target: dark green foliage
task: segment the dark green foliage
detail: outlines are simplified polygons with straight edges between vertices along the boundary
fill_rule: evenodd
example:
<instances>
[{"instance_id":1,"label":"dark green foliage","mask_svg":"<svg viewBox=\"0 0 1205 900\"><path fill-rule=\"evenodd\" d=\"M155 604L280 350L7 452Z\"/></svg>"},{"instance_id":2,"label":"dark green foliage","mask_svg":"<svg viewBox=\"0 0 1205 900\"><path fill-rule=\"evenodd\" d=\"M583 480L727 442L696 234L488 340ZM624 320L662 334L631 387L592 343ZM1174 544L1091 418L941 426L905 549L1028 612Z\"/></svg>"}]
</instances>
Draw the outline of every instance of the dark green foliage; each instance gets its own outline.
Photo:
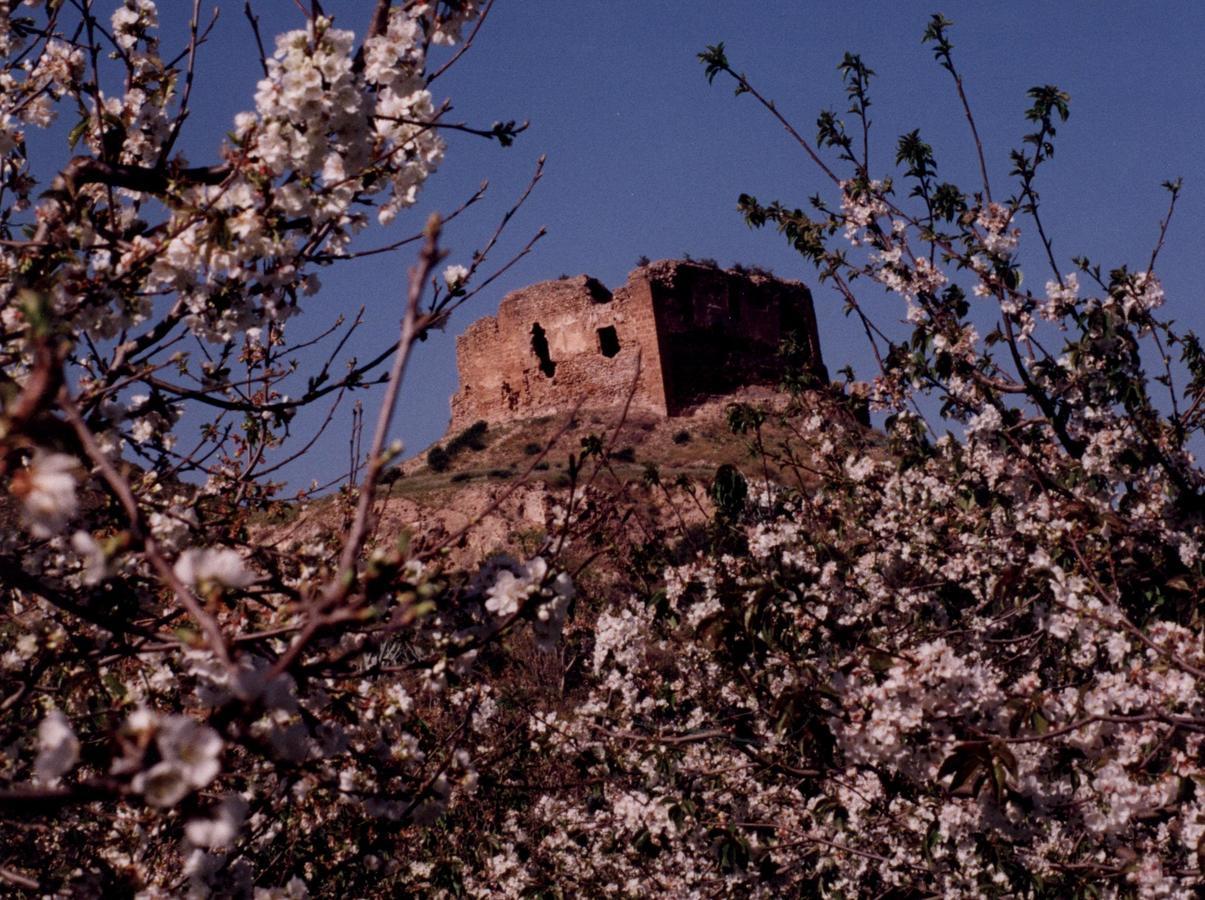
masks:
<instances>
[{"instance_id":1,"label":"dark green foliage","mask_svg":"<svg viewBox=\"0 0 1205 900\"><path fill-rule=\"evenodd\" d=\"M436 472L445 472L450 466L453 459L446 449L439 445L435 445L427 452L427 461L429 468Z\"/></svg>"},{"instance_id":2,"label":"dark green foliage","mask_svg":"<svg viewBox=\"0 0 1205 900\"><path fill-rule=\"evenodd\" d=\"M428 451L427 458L428 465L433 471L440 472L447 471L458 456L467 450L476 452L484 449L488 445L485 436L488 430L488 423L479 420L460 432L447 443L446 447L438 445L434 446Z\"/></svg>"},{"instance_id":3,"label":"dark green foliage","mask_svg":"<svg viewBox=\"0 0 1205 900\"><path fill-rule=\"evenodd\" d=\"M789 332L782 340L779 347L779 356L783 365L782 388L793 395L797 395L804 390L822 387L823 383L812 364L812 353L810 345L805 337L795 332Z\"/></svg>"},{"instance_id":4,"label":"dark green foliage","mask_svg":"<svg viewBox=\"0 0 1205 900\"><path fill-rule=\"evenodd\" d=\"M747 499L748 489L746 481L737 468L730 464L724 464L718 468L710 491L712 499L716 505L717 517L729 521L736 519L744 508Z\"/></svg>"},{"instance_id":5,"label":"dark green foliage","mask_svg":"<svg viewBox=\"0 0 1205 900\"><path fill-rule=\"evenodd\" d=\"M743 434L760 429L766 418L764 411L750 405L741 403L732 403L727 409L727 420L729 428L734 434Z\"/></svg>"},{"instance_id":6,"label":"dark green foliage","mask_svg":"<svg viewBox=\"0 0 1205 900\"><path fill-rule=\"evenodd\" d=\"M515 136L526 129L526 124L520 125L513 120L505 122L495 121L488 132L488 136L498 141L501 147L510 147L514 142Z\"/></svg>"},{"instance_id":7,"label":"dark green foliage","mask_svg":"<svg viewBox=\"0 0 1205 900\"><path fill-rule=\"evenodd\" d=\"M582 438L580 442L583 459L593 456L598 456L602 455L605 445L601 436L592 433Z\"/></svg>"},{"instance_id":8,"label":"dark green foliage","mask_svg":"<svg viewBox=\"0 0 1205 900\"><path fill-rule=\"evenodd\" d=\"M488 430L488 423L480 420L475 422L452 439L448 444L448 453L456 455L466 448L478 452L487 446L485 436Z\"/></svg>"}]
</instances>

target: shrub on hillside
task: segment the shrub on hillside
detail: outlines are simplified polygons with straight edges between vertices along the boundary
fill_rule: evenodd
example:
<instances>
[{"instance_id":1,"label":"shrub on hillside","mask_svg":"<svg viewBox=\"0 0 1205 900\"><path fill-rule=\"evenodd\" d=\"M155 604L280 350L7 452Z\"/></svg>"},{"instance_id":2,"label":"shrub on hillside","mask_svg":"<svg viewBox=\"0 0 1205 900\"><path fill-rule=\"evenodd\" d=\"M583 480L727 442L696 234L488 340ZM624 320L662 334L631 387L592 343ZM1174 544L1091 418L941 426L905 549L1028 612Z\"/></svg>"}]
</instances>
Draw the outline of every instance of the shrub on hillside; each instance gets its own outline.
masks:
<instances>
[{"instance_id":1,"label":"shrub on hillside","mask_svg":"<svg viewBox=\"0 0 1205 900\"><path fill-rule=\"evenodd\" d=\"M478 420L460 432L447 443L447 451L452 455L457 455L465 449L476 451L484 450L487 445L485 437L488 431L488 424L484 421Z\"/></svg>"},{"instance_id":2,"label":"shrub on hillside","mask_svg":"<svg viewBox=\"0 0 1205 900\"><path fill-rule=\"evenodd\" d=\"M429 449L426 457L428 466L433 472L443 472L450 468L453 459L452 455L442 445L435 445Z\"/></svg>"}]
</instances>

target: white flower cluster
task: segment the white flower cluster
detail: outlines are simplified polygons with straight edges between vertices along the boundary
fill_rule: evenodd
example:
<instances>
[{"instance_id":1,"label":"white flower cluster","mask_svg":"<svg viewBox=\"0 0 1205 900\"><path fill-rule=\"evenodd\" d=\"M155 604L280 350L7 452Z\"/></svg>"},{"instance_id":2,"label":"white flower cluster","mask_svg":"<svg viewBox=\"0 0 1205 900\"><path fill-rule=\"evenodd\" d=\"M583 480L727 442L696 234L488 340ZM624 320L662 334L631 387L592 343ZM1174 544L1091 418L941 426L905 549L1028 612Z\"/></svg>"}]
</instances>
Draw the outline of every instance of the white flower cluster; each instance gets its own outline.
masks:
<instances>
[{"instance_id":1,"label":"white flower cluster","mask_svg":"<svg viewBox=\"0 0 1205 900\"><path fill-rule=\"evenodd\" d=\"M444 270L443 275L445 283L449 290L454 291L462 287L470 274L469 269L462 265L449 265Z\"/></svg>"},{"instance_id":2,"label":"white flower cluster","mask_svg":"<svg viewBox=\"0 0 1205 900\"><path fill-rule=\"evenodd\" d=\"M1163 305L1165 297L1164 291L1160 282L1153 272L1140 272L1133 277L1132 283L1127 286L1122 301L1122 307L1127 316L1133 316L1136 312L1148 314Z\"/></svg>"},{"instance_id":3,"label":"white flower cluster","mask_svg":"<svg viewBox=\"0 0 1205 900\"><path fill-rule=\"evenodd\" d=\"M369 173L385 175L393 191L377 216L384 224L416 200L419 187L442 160L445 147L434 129L435 108L421 76L423 58L418 10L393 9L385 33L366 40L362 74L354 69L354 34L333 28L328 20L317 18L304 30L280 35L266 78L260 82L256 96L257 117L245 114L236 121L237 132L250 144L251 157L276 176L289 171L320 174L325 190L322 215L344 214Z\"/></svg>"},{"instance_id":4,"label":"white flower cluster","mask_svg":"<svg viewBox=\"0 0 1205 900\"><path fill-rule=\"evenodd\" d=\"M139 41L145 38L148 32L158 26L157 8L153 0L124 0L111 17L111 24L115 41L125 51L131 51Z\"/></svg>"},{"instance_id":5,"label":"white flower cluster","mask_svg":"<svg viewBox=\"0 0 1205 900\"><path fill-rule=\"evenodd\" d=\"M52 709L38 726L38 753L34 768L38 778L52 783L72 769L79 760L80 742L73 729L67 716L59 709Z\"/></svg>"},{"instance_id":6,"label":"white flower cluster","mask_svg":"<svg viewBox=\"0 0 1205 900\"><path fill-rule=\"evenodd\" d=\"M13 495L21 500L25 524L35 537L47 538L59 533L76 514L79 506L76 474L80 468L76 459L68 454L49 451L39 448L34 453L29 465L15 475L9 489Z\"/></svg>"},{"instance_id":7,"label":"white flower cluster","mask_svg":"<svg viewBox=\"0 0 1205 900\"><path fill-rule=\"evenodd\" d=\"M1046 301L1041 308L1041 314L1043 318L1053 322L1062 322L1076 307L1079 297L1079 285L1077 273L1070 273L1063 277L1062 286L1056 281L1047 281L1046 286Z\"/></svg>"},{"instance_id":8,"label":"white flower cluster","mask_svg":"<svg viewBox=\"0 0 1205 900\"><path fill-rule=\"evenodd\" d=\"M128 718L122 730L129 752L115 767L119 774L133 769L136 773L131 782L131 788L145 797L147 803L159 807L173 807L194 791L208 786L221 771L220 757L223 749L223 742L215 730L184 715L160 716L146 709L139 709ZM159 761L143 769L146 749L152 737Z\"/></svg>"},{"instance_id":9,"label":"white flower cluster","mask_svg":"<svg viewBox=\"0 0 1205 900\"><path fill-rule=\"evenodd\" d=\"M542 645L549 646L557 641L561 633L570 602L575 593L572 581L564 571L550 578L548 565L542 557L536 556L524 564L508 561L501 564L493 582L485 591L485 608L498 619L506 620L534 604L533 626L538 640Z\"/></svg>"},{"instance_id":10,"label":"white flower cluster","mask_svg":"<svg viewBox=\"0 0 1205 900\"><path fill-rule=\"evenodd\" d=\"M871 182L865 186L859 186L853 181L843 181L840 185L842 193L842 210L844 221L844 236L853 246L859 246L868 239L867 231L881 218L890 214L886 204L881 198L880 194L884 186L881 182Z\"/></svg>"},{"instance_id":11,"label":"white flower cluster","mask_svg":"<svg viewBox=\"0 0 1205 900\"><path fill-rule=\"evenodd\" d=\"M971 419L967 442L943 440L924 463L902 469L873 449L850 453L857 435L822 414L792 428L814 470L836 473L810 496L758 506L747 525L748 552L701 557L666 572L665 593L601 610L595 623L590 691L567 712L533 711L528 729L533 744L550 755L572 751L588 778L624 787L574 799L549 786L531 817L517 817L502 833L513 894L540 883L531 873L574 854L573 872L560 871L560 887L587 893L594 885L632 882L661 895L688 896L723 890L750 896L781 896L785 882L770 873L804 872L825 890L855 896L910 886L942 896L979 897L986 886L1022 893L1029 872L1065 887L1080 864L1127 872L1126 846L1155 863L1134 874L1145 896L1189 897L1197 879L1200 803L1184 799L1185 784L1201 777L1202 736L1177 724L1205 722L1199 669L1205 658L1197 631L1167 620L1136 629L1070 549L1080 540L1071 518L1118 514L1107 485L1121 470L1099 470L1099 481L1080 481L1073 497L1051 496L1001 435L1009 427L997 407L982 405ZM1141 512L1137 502L1126 511L1131 539L1176 564L1184 536L1165 536L1164 512ZM698 865L718 844L750 863L723 873ZM621 833L656 850L636 858L617 859L612 844ZM1098 573L1119 564L1103 537L1090 542ZM1094 437L1117 430L1114 413L1097 409L1089 426ZM551 834L538 829L536 820L561 823ZM1076 466L1092 468L1091 450Z\"/></svg>"},{"instance_id":12,"label":"white flower cluster","mask_svg":"<svg viewBox=\"0 0 1205 900\"><path fill-rule=\"evenodd\" d=\"M376 205L378 220L386 223L417 200L419 189L444 158L436 108L424 77L427 43L453 36L478 10L471 4L408 4L391 10L384 30L357 48L355 35L320 16L279 37L255 96L255 110L236 116L233 147L224 148L226 176L219 185L181 181L170 186L169 217L154 229L139 221L146 195L136 190L115 194L116 205L105 213L130 236L114 248L91 229L72 226L55 239L82 249L53 293L56 313L102 340L147 320L155 293L178 292L187 311L186 321L196 334L218 343L286 320L297 312L298 298L312 294L320 287L311 263L344 254L351 238L367 224L363 208ZM174 132L170 103L176 98L173 75L158 54L156 5L150 0L123 0L109 23L129 71L123 96L105 96L97 115L81 124L79 135L96 155L144 167L157 167ZM85 54L65 41L49 39L23 80L0 92L0 154L21 142L20 121L44 125L53 117L53 100L79 94ZM135 441L160 440L170 450L170 422L143 416L135 418ZM44 201L38 215L47 223L56 222L55 200ZM87 291L58 289L72 282L87 286Z\"/></svg>"},{"instance_id":13,"label":"white flower cluster","mask_svg":"<svg viewBox=\"0 0 1205 900\"><path fill-rule=\"evenodd\" d=\"M224 588L245 588L254 582L256 576L246 566L242 557L237 551L230 548L189 548L180 555L174 567L174 574L184 584L197 588L212 586Z\"/></svg>"},{"instance_id":14,"label":"white flower cluster","mask_svg":"<svg viewBox=\"0 0 1205 900\"><path fill-rule=\"evenodd\" d=\"M982 243L985 250L992 255L1002 257L1010 254L1016 249L1021 231L1015 228L1010 229L1012 214L1007 208L998 203L989 203L980 212L975 223L983 230Z\"/></svg>"}]
</instances>

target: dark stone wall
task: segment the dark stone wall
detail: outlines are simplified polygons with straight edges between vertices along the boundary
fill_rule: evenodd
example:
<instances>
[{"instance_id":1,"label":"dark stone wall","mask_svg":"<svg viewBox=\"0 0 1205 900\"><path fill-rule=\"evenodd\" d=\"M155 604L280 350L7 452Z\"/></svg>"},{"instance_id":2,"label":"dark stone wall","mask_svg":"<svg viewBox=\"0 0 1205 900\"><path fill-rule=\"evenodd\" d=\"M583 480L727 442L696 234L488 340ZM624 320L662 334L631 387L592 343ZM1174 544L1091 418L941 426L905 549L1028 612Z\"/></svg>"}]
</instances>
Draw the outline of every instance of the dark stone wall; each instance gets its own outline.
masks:
<instances>
[{"instance_id":1,"label":"dark stone wall","mask_svg":"<svg viewBox=\"0 0 1205 900\"><path fill-rule=\"evenodd\" d=\"M776 384L783 375L779 349L785 337L792 333L808 347L808 362L815 373L823 376L824 370L810 292L802 284L778 280L766 275L753 274L689 264L679 264L656 272L651 282L669 414L679 413L705 397L723 394L748 384Z\"/></svg>"}]
</instances>

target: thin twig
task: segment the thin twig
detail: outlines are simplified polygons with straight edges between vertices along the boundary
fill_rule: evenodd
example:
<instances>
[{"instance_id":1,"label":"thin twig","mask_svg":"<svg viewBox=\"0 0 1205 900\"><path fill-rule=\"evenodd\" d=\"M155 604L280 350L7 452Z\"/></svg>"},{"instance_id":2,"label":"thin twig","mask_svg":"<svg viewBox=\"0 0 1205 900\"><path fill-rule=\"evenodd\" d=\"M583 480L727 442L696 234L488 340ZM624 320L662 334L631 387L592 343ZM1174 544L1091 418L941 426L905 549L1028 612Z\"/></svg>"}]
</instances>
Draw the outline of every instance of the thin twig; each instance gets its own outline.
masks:
<instances>
[{"instance_id":1,"label":"thin twig","mask_svg":"<svg viewBox=\"0 0 1205 900\"><path fill-rule=\"evenodd\" d=\"M13 884L31 891L39 891L41 888L39 882L5 867L0 867L0 878Z\"/></svg>"},{"instance_id":2,"label":"thin twig","mask_svg":"<svg viewBox=\"0 0 1205 900\"><path fill-rule=\"evenodd\" d=\"M357 581L358 559L370 530L376 489L383 467L385 446L401 386L412 349L424 326L419 310L426 280L443 256L438 244L442 222L437 214L432 214L426 229L427 239L417 262L411 269L405 309L394 361L378 417L356 512L340 558L336 575L324 592L320 601L312 605L309 619L301 632L273 666L269 679L274 678L289 668L324 624L326 614L342 605L348 598Z\"/></svg>"},{"instance_id":3,"label":"thin twig","mask_svg":"<svg viewBox=\"0 0 1205 900\"><path fill-rule=\"evenodd\" d=\"M267 62L267 55L259 26L259 18L254 14L252 9L251 0L246 0L244 7L244 14L251 26L258 50L262 70L265 77L268 77L269 73Z\"/></svg>"},{"instance_id":4,"label":"thin twig","mask_svg":"<svg viewBox=\"0 0 1205 900\"><path fill-rule=\"evenodd\" d=\"M218 623L203 607L196 597L177 577L160 550L153 534L145 522L140 508L127 481L118 473L111 462L97 444L95 439L66 390L61 390L57 403L75 432L88 456L97 468L125 511L134 538L142 547L143 554L158 576L169 588L201 628L211 649L228 668L233 668L233 663Z\"/></svg>"},{"instance_id":5,"label":"thin twig","mask_svg":"<svg viewBox=\"0 0 1205 900\"><path fill-rule=\"evenodd\" d=\"M484 24L494 4L494 0L487 0L480 12L473 28L469 35L462 43L457 52L434 73L427 78L428 86L432 83L458 62L461 57L471 48L478 33Z\"/></svg>"}]
</instances>

